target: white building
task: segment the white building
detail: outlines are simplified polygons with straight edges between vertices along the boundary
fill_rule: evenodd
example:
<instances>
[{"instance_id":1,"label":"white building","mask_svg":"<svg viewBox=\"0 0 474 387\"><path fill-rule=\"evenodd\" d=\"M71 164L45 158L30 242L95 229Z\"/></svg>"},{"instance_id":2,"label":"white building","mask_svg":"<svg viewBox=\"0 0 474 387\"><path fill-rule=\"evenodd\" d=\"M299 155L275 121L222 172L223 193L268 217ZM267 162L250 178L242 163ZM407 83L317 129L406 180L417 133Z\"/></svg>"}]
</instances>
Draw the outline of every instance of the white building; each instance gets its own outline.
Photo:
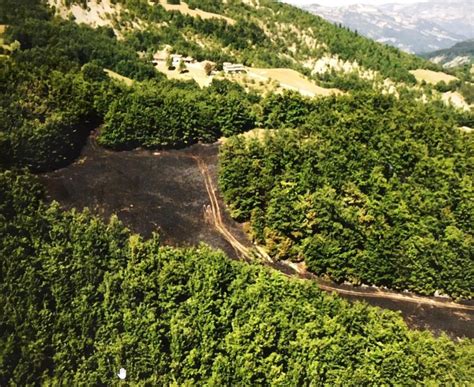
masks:
<instances>
[{"instance_id":1,"label":"white building","mask_svg":"<svg viewBox=\"0 0 474 387\"><path fill-rule=\"evenodd\" d=\"M246 73L246 70L244 65L242 64L235 64L228 62L224 62L223 65L223 69L225 73Z\"/></svg>"}]
</instances>

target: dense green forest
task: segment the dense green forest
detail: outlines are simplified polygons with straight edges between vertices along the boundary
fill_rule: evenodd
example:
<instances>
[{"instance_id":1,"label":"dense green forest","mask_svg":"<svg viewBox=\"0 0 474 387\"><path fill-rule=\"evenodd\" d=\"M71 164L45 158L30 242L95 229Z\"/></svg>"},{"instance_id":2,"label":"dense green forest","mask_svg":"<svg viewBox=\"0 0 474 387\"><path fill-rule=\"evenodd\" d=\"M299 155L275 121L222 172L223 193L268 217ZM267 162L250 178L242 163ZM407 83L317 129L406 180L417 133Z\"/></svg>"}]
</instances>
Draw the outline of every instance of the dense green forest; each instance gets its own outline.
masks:
<instances>
[{"instance_id":1,"label":"dense green forest","mask_svg":"<svg viewBox=\"0 0 474 387\"><path fill-rule=\"evenodd\" d=\"M133 91L114 101L105 116L105 123L99 138L100 144L116 149L128 149L139 146L150 147L172 147L188 145L198 141L213 142L222 136L229 136L243 132L255 127L255 115L252 111L252 98L259 99L256 95L248 95L240 86L229 81L220 81L214 80L211 86L202 91L194 83L187 84L166 82L158 83L143 83Z\"/></svg>"},{"instance_id":2,"label":"dense green forest","mask_svg":"<svg viewBox=\"0 0 474 387\"><path fill-rule=\"evenodd\" d=\"M429 295L437 291L457 297L472 297L474 278L472 224L474 224L473 177L472 163L474 154L473 137L460 131L455 117L443 105L417 103L413 100L366 93L312 101L292 94L268 97L263 103L263 124L272 128L295 128L291 130L270 131L264 139L238 137L226 142L221 151L220 185L234 217L240 221L251 221L253 239L266 245L271 256L280 259L304 260L311 271L341 281L381 285L397 289L407 289Z\"/></svg>"},{"instance_id":3,"label":"dense green forest","mask_svg":"<svg viewBox=\"0 0 474 387\"><path fill-rule=\"evenodd\" d=\"M192 249L174 249L161 246L157 235L146 241L128 232L114 217L107 224L85 212L63 212L55 202L49 206L42 203L41 188L31 176L7 171L0 174L0 257L1 261L0 306L0 384L113 384L120 367L127 368L127 381L163 385L276 385L341 384L345 385L439 383L472 383L473 344L468 339L455 344L446 337L435 339L427 332L409 331L399 315L360 303L353 304L322 292L315 284L293 280L258 266L230 261L227 257L204 246Z\"/></svg>"},{"instance_id":4,"label":"dense green forest","mask_svg":"<svg viewBox=\"0 0 474 387\"><path fill-rule=\"evenodd\" d=\"M114 149L174 147L240 133L254 127L274 128L262 142L231 137L221 153L221 186L236 218L251 221L254 236L277 258L306 259L311 270L341 279L376 283L428 293L438 289L454 296L471 296L472 272L472 139L456 131L456 126L473 119L438 105L420 105L407 97L399 100L367 93L313 101L291 93L261 98L228 81L216 81L206 90L191 82L168 81L135 51L154 49L176 37L179 45L199 50L179 33L204 31L230 49L199 48L205 56L212 54L219 60L246 58L265 65L290 63L276 54L285 41L269 39L255 20L271 13L291 22L298 18L321 33L338 31L333 43L341 55L366 55L365 63L404 80L408 68L426 64L283 5L272 3L258 11L239 2L206 1L205 9L222 12L239 21L232 27L217 20L208 22L169 12L140 0L125 1L130 19L134 13L167 22L170 29L130 31L120 41L111 27L93 28L57 18L37 0L0 0L0 24L9 24L4 37L8 43L18 42L14 51L0 58L0 331L0 384L112 384L120 367L127 368L130 383L169 384L257 385L473 383L473 344L470 339L454 343L444 336L436 339L427 332L409 331L399 315L322 293L315 284L290 279L258 266L235 262L203 245L189 250L162 246L157 235L147 240L130 233L114 216L108 223L85 212L63 211L57 203L45 204L43 188L30 173L58 168L75 160L91 130L100 127L98 143ZM134 80L130 87L106 76L105 67Z\"/></svg>"}]
</instances>

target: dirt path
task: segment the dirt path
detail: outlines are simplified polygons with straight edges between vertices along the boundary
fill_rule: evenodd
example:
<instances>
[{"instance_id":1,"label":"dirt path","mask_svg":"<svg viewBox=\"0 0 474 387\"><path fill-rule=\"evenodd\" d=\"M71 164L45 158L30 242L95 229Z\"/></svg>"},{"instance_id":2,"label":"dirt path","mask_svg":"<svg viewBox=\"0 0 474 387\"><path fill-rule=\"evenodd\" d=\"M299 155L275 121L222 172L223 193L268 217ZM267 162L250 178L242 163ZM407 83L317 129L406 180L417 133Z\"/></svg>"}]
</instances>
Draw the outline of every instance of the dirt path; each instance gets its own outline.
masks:
<instances>
[{"instance_id":1,"label":"dirt path","mask_svg":"<svg viewBox=\"0 0 474 387\"><path fill-rule=\"evenodd\" d=\"M445 300L439 300L428 297L386 291L378 289L371 291L345 289L338 286L334 286L323 282L316 276L304 270L299 270L292 268L289 264L281 263L286 266L294 272L293 274L283 273L290 277L310 279L318 283L319 287L323 290L351 296L362 297L381 298L412 303L429 305L439 308L444 308L470 311L474 311L474 306L457 303ZM244 246L227 228L222 219L221 210L216 194L217 190L213 182L207 166L205 162L197 156L190 156L195 160L203 177L206 188L209 198L210 206L207 210L207 215L213 222L215 227L243 258L250 261L256 258L260 258L269 263L274 263L268 254L260 247L250 249Z\"/></svg>"},{"instance_id":2,"label":"dirt path","mask_svg":"<svg viewBox=\"0 0 474 387\"><path fill-rule=\"evenodd\" d=\"M200 171L203 176L206 189L211 204L206 210L207 214L212 220L216 228L231 245L244 259L251 260L249 249L242 244L237 239L226 227L222 219L221 211L210 174L206 164L201 159L196 156L191 156L196 162Z\"/></svg>"}]
</instances>

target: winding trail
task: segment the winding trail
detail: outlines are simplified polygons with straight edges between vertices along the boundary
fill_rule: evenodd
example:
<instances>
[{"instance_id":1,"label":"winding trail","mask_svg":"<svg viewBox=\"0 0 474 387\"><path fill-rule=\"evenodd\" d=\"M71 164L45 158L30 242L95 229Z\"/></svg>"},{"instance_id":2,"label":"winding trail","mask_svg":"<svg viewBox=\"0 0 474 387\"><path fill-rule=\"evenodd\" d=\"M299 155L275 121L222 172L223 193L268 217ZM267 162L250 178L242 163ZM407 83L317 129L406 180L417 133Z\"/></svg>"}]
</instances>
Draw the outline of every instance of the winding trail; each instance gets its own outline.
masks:
<instances>
[{"instance_id":1,"label":"winding trail","mask_svg":"<svg viewBox=\"0 0 474 387\"><path fill-rule=\"evenodd\" d=\"M280 270L284 275L294 278L307 279L315 281L322 290L330 292L358 297L386 299L423 305L427 305L438 308L462 310L465 311L474 311L474 305L469 305L458 303L448 300L442 300L431 297L425 297L407 293L407 294L377 289L370 291L358 290L354 290L332 285L303 269L300 269L286 262L280 262L279 266L285 266L294 273L290 274ZM200 157L193 155L189 155L195 161L203 177L205 186L209 197L210 205L206 210L207 217L212 220L213 225L217 230L238 253L241 257L248 261L259 259L263 260L270 264L276 264L260 245L250 249L242 244L227 228L222 218L222 213L216 193L217 189L214 185L210 172L205 162Z\"/></svg>"},{"instance_id":2,"label":"winding trail","mask_svg":"<svg viewBox=\"0 0 474 387\"><path fill-rule=\"evenodd\" d=\"M203 161L203 160L196 156L189 156L195 160L204 179L205 186L210 200L210 207L208 213L213 222L215 227L234 249L246 260L252 260L250 250L241 243L237 239L226 227L222 219L221 211L217 197L215 193L215 189L207 166Z\"/></svg>"}]
</instances>

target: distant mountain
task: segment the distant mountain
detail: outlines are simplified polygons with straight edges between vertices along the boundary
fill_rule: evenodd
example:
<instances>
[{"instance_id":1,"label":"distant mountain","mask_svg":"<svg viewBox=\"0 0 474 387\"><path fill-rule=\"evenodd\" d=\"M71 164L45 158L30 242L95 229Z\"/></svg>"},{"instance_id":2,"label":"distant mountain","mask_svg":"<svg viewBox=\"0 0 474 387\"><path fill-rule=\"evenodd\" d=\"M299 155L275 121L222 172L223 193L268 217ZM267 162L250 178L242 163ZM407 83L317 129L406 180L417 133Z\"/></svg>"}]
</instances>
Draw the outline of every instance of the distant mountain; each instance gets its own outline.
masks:
<instances>
[{"instance_id":1,"label":"distant mountain","mask_svg":"<svg viewBox=\"0 0 474 387\"><path fill-rule=\"evenodd\" d=\"M474 38L474 2L470 0L437 0L427 3L403 4L389 4L374 6L360 4L337 7L324 7L316 4L305 6L303 8L328 20L347 27L377 41L392 45L408 52L423 53L450 47L457 42Z\"/></svg>"},{"instance_id":2,"label":"distant mountain","mask_svg":"<svg viewBox=\"0 0 474 387\"><path fill-rule=\"evenodd\" d=\"M461 42L456 44L452 47L447 49L439 50L429 53L422 55L427 59L435 63L440 64L447 68L460 66L465 64L474 62L474 39L469 40Z\"/></svg>"}]
</instances>

